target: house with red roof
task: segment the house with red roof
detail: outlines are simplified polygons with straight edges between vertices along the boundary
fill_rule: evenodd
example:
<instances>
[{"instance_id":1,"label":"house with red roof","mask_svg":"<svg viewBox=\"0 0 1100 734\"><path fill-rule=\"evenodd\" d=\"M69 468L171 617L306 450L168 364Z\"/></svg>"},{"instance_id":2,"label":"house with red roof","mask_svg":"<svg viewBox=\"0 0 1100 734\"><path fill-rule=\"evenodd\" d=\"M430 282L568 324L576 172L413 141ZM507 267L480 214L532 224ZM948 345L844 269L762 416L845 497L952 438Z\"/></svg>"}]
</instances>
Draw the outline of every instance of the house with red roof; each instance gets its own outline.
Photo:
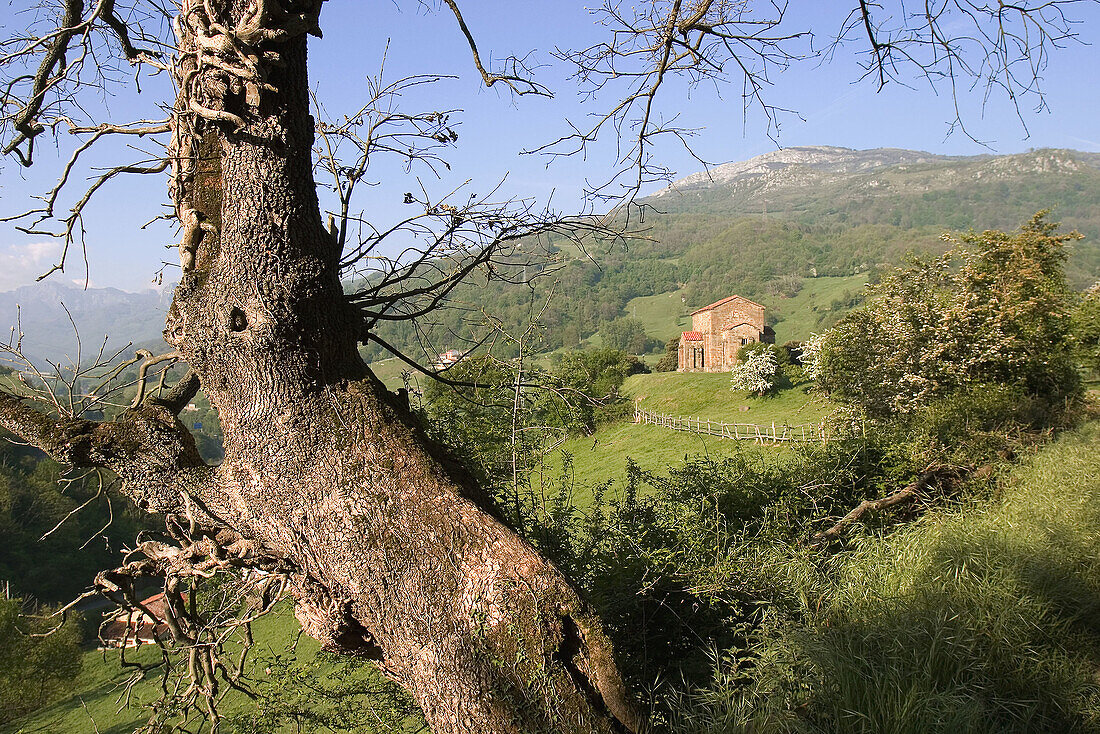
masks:
<instances>
[{"instance_id":1,"label":"house with red roof","mask_svg":"<svg viewBox=\"0 0 1100 734\"><path fill-rule=\"evenodd\" d=\"M679 343L678 372L727 372L737 363L737 354L741 347L756 342L775 343L774 331L764 323L765 307L738 295L733 295L692 312L692 330L683 332Z\"/></svg>"},{"instance_id":2,"label":"house with red roof","mask_svg":"<svg viewBox=\"0 0 1100 734\"><path fill-rule=\"evenodd\" d=\"M168 625L165 621L169 614L167 597L162 592L142 600L139 609L127 610L121 608L110 616L100 630L100 640L103 648L129 648L147 644L154 644L158 639L165 640L170 636Z\"/></svg>"}]
</instances>

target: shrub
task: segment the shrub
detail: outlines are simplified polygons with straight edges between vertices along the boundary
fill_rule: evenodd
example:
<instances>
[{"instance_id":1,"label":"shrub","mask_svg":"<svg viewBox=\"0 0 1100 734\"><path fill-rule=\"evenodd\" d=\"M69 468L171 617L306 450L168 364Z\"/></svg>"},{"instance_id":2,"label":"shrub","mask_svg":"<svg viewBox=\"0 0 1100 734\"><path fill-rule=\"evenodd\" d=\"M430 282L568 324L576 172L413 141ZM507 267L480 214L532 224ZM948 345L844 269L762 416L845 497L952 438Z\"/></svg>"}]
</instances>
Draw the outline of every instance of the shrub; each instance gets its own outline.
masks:
<instances>
[{"instance_id":1,"label":"shrub","mask_svg":"<svg viewBox=\"0 0 1100 734\"><path fill-rule=\"evenodd\" d=\"M1098 431L1095 423L1080 434L1057 444L1006 482L1002 499L991 507L966 506L887 535L869 534L856 538L844 553L823 559L796 546L766 541L755 562L775 577L775 586L798 600L794 607L771 603L761 624L737 646L712 648L707 680L680 682L667 698L667 728L679 734L834 732L841 734L952 732L966 733L1096 731L1100 723L1100 687L1095 676L1095 661L1100 653L1100 630L1094 621L1100 601L1096 443Z\"/></svg>"},{"instance_id":2,"label":"shrub","mask_svg":"<svg viewBox=\"0 0 1100 734\"><path fill-rule=\"evenodd\" d=\"M1019 386L1027 394L1057 405L1080 394L1080 383L1073 361L1066 282L1063 271L1066 242L1081 238L1077 233L1059 234L1042 211L1013 234L991 231L946 238L956 246L944 256L930 261L916 261L886 277L870 291L873 297L867 306L848 315L824 335L810 339L803 351L822 387L836 397L862 408L873 418L889 418L914 412L973 383Z\"/></svg>"},{"instance_id":3,"label":"shrub","mask_svg":"<svg viewBox=\"0 0 1100 734\"><path fill-rule=\"evenodd\" d=\"M680 336L672 338L666 342L665 353L656 364L654 368L654 372L673 372L678 369Z\"/></svg>"},{"instance_id":4,"label":"shrub","mask_svg":"<svg viewBox=\"0 0 1100 734\"><path fill-rule=\"evenodd\" d=\"M793 340L784 343L781 348L786 354L788 363L794 366L803 366L801 357L804 344L803 342Z\"/></svg>"},{"instance_id":5,"label":"shrub","mask_svg":"<svg viewBox=\"0 0 1100 734\"><path fill-rule=\"evenodd\" d=\"M598 329L599 334L605 347L635 354L641 354L648 351L652 340L647 335L643 321L632 318L624 317L601 323Z\"/></svg>"},{"instance_id":6,"label":"shrub","mask_svg":"<svg viewBox=\"0 0 1100 734\"><path fill-rule=\"evenodd\" d=\"M739 362L731 369L731 389L754 392L760 395L773 391L778 385L781 374L781 370L776 348L770 345L761 344L743 347L739 353Z\"/></svg>"}]
</instances>

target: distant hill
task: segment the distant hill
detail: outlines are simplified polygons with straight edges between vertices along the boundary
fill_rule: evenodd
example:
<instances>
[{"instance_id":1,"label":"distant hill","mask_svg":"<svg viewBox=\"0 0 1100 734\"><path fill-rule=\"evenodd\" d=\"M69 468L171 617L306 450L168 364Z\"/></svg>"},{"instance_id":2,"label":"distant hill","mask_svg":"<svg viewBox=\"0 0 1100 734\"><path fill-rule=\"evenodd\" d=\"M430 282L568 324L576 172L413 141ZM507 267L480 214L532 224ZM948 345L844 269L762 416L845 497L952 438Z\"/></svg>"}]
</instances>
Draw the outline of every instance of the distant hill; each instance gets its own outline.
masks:
<instances>
[{"instance_id":1,"label":"distant hill","mask_svg":"<svg viewBox=\"0 0 1100 734\"><path fill-rule=\"evenodd\" d=\"M36 362L77 359L77 343L75 327L79 330L82 362L94 358L106 337L110 337L107 353L113 353L129 342L150 342L155 345L162 344L161 336L172 290L161 293L151 290L139 293L131 293L112 288L90 288L86 290L57 281L48 280L0 294L0 327L4 343L18 323L23 335L23 351Z\"/></svg>"},{"instance_id":2,"label":"distant hill","mask_svg":"<svg viewBox=\"0 0 1100 734\"><path fill-rule=\"evenodd\" d=\"M1073 284L1084 287L1100 277L1100 154L1065 150L1043 149L1015 155L953 157L896 149L854 150L825 146L783 149L739 163L729 163L683 178L646 200L659 214L653 218L655 237L668 249L687 251L708 240L713 225L751 216L761 223L783 222L826 249L801 253L807 265L821 275L848 275L865 263L896 263L907 239L919 251L943 231L1013 229L1041 209L1053 209L1052 219L1086 235L1087 240L1076 247L1066 270ZM768 243L761 238L751 246L768 258ZM798 272L788 261L785 274L813 276L813 270ZM850 240L867 236L880 240L853 247Z\"/></svg>"},{"instance_id":3,"label":"distant hill","mask_svg":"<svg viewBox=\"0 0 1100 734\"><path fill-rule=\"evenodd\" d=\"M921 164L940 164L961 159L948 156L901 149L887 148L859 150L830 146L804 146L787 148L760 155L746 161L722 164L705 171L690 175L675 182L655 195L656 197L693 190L736 186L753 183L777 183L786 179L786 184L798 186L797 179L801 178L804 183L813 173L826 177L877 170L891 166ZM978 156L964 160L988 160L992 156Z\"/></svg>"},{"instance_id":4,"label":"distant hill","mask_svg":"<svg viewBox=\"0 0 1100 734\"><path fill-rule=\"evenodd\" d=\"M860 284L912 254L942 251L941 235L948 231L1016 228L1039 209L1053 209L1052 218L1087 237L1074 245L1066 270L1072 286L1083 288L1100 279L1100 153L1045 149L1007 156L988 155L957 157L891 148L864 150L817 146L784 149L687 176L646 199L643 232L624 247L592 247L587 254L572 251L563 241L556 266L530 269L528 283L472 282L456 290L453 299L466 307L432 314L433 324L390 323L379 326L379 335L415 356L460 346L490 314L507 331L522 333L526 319L554 294L542 315L541 349L573 348L598 342L599 325L640 312L654 348L673 335L689 311L736 292L765 304L782 340L824 328L859 302ZM16 303L20 304L26 351L38 359L76 356L73 329L61 305L66 304L81 333L85 357L109 334L114 344L151 342L158 345L171 291L132 294L112 289L80 289L49 281L0 295L0 328L7 330L15 323ZM645 298L659 296L660 319L651 319ZM385 355L373 344L365 349L371 359Z\"/></svg>"},{"instance_id":5,"label":"distant hill","mask_svg":"<svg viewBox=\"0 0 1100 734\"><path fill-rule=\"evenodd\" d=\"M1093 219L1094 213L1081 210L1096 199L1100 172L1100 154L1058 149L1042 149L1014 155L947 156L897 149L852 150L845 148L818 146L782 149L741 162L724 164L679 180L648 199L655 207L668 213L714 211L733 216L769 213L805 223L822 219L856 221L912 227L930 225L957 228L1013 227L1034 206L1060 208L1067 219ZM950 193L956 205L945 205L942 195Z\"/></svg>"},{"instance_id":6,"label":"distant hill","mask_svg":"<svg viewBox=\"0 0 1100 734\"><path fill-rule=\"evenodd\" d=\"M848 279L873 280L881 270L902 263L907 254L940 252L947 246L940 237L948 231L1016 228L1041 209L1053 209L1051 218L1087 237L1072 247L1066 273L1072 286L1081 289L1100 279L1100 154L1045 149L1012 155L949 156L897 149L856 150L819 146L785 149L693 174L641 201L648 206L635 220L645 230L624 248L591 249L595 262L563 245L564 266L532 285L478 284L456 291L456 300L476 304L517 334L533 303L542 303L553 287L554 298L543 314L543 347L549 349L592 343L601 323L634 315L636 299L671 294L661 304L679 304L678 312L646 323L650 336L659 341L676 335L670 327L692 310L736 292L765 304L773 322L797 323L789 338L826 327L860 301L860 287L847 285L825 302L818 297L810 314L794 312L806 306L797 296L804 289L823 294ZM439 314L437 327L426 331L440 350L458 345L458 337L473 333L456 314ZM384 338L416 355L425 336L405 323L383 326ZM807 286L821 277L833 279L822 288Z\"/></svg>"}]
</instances>

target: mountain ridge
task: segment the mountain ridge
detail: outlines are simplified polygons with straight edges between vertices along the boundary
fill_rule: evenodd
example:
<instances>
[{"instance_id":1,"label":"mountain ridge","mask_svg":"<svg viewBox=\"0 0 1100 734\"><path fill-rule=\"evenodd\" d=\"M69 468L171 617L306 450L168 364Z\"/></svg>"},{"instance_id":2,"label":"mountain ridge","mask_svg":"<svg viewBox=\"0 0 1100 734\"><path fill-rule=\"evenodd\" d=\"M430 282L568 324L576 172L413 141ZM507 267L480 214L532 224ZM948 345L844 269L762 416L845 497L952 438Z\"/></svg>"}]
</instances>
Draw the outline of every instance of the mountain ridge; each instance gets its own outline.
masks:
<instances>
[{"instance_id":1,"label":"mountain ridge","mask_svg":"<svg viewBox=\"0 0 1100 734\"><path fill-rule=\"evenodd\" d=\"M872 172L895 167L940 164L958 165L991 164L990 171L1012 167L1021 168L1018 163L1029 160L1039 162L1037 168L1043 172L1055 172L1058 167L1075 170L1080 163L1100 170L1100 154L1065 149L1041 148L1020 153L1000 155L988 154L953 156L896 148L853 149L836 146L792 146L756 156L744 161L727 162L678 179L649 198L660 198L674 192L702 188L716 188L735 185L747 179L768 178L792 169L804 169L824 176Z\"/></svg>"},{"instance_id":2,"label":"mountain ridge","mask_svg":"<svg viewBox=\"0 0 1100 734\"><path fill-rule=\"evenodd\" d=\"M607 322L631 315L624 310L631 298L674 293L687 310L735 293L763 302L775 315L793 308L790 298L808 278L865 276L902 262L907 254L929 254L943 250L942 233L972 229L1013 230L1039 210L1054 208L1052 219L1087 236L1071 248L1066 272L1074 288L1083 288L1100 279L1100 153L1043 148L1012 155L951 156L894 148L856 150L832 146L806 146L780 150L687 176L647 200L646 232L623 247L595 253L598 264L583 253L565 253L548 278L533 277L539 300L549 303L543 314L545 349L577 347ZM0 328L8 330L15 320L15 303L20 303L26 351L40 359L73 353L74 334L61 302L67 305L84 341L84 357L110 333L112 344L159 342L172 290L131 295L116 289L80 289L48 282L0 294ZM469 283L452 294L458 302L477 303L501 318L504 327L522 332L532 295L524 277L524 285ZM462 338L474 338L473 331L453 312L436 312L438 352L456 346ZM380 337L413 355L423 351L422 334L411 324L396 322L380 326ZM857 294L839 293L830 318L858 302Z\"/></svg>"},{"instance_id":3,"label":"mountain ridge","mask_svg":"<svg viewBox=\"0 0 1100 734\"><path fill-rule=\"evenodd\" d=\"M22 353L36 363L64 358L75 360L79 349L82 361L97 353L105 338L110 337L107 352L112 353L127 343L159 341L173 289L151 290L133 293L110 287L85 289L62 281L45 281L0 293L0 328L4 330L3 340L22 341Z\"/></svg>"}]
</instances>

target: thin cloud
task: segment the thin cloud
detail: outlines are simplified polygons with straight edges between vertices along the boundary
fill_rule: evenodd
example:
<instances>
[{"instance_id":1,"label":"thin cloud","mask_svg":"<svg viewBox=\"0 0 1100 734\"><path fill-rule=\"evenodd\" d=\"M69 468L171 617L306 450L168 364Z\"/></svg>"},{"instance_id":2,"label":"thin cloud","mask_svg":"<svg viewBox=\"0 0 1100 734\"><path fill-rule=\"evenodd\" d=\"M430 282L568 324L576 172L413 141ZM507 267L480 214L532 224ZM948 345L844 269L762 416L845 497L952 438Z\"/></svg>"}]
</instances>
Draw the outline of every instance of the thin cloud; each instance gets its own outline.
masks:
<instances>
[{"instance_id":1,"label":"thin cloud","mask_svg":"<svg viewBox=\"0 0 1100 734\"><path fill-rule=\"evenodd\" d=\"M9 291L34 282L37 277L48 271L60 256L60 243L50 241L11 245L0 247L0 292Z\"/></svg>"}]
</instances>

